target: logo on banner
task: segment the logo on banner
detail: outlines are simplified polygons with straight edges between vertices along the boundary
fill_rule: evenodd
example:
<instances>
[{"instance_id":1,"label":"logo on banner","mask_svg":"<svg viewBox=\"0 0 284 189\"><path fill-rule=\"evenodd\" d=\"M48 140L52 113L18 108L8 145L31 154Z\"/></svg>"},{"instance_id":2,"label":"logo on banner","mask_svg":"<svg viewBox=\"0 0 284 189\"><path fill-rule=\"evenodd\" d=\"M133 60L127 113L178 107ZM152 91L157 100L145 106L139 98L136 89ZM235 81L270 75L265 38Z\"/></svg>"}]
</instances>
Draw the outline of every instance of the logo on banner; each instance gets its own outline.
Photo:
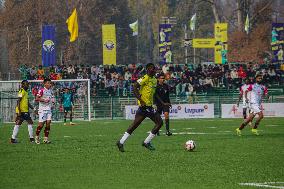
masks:
<instances>
[{"instance_id":1,"label":"logo on banner","mask_svg":"<svg viewBox=\"0 0 284 189\"><path fill-rule=\"evenodd\" d=\"M104 45L106 48L106 49L111 50L114 48L114 43L112 41L108 40L109 41L106 41Z\"/></svg>"},{"instance_id":2,"label":"logo on banner","mask_svg":"<svg viewBox=\"0 0 284 189\"><path fill-rule=\"evenodd\" d=\"M54 50L55 46L54 42L51 40L45 40L43 44L43 49L48 52L52 52Z\"/></svg>"}]
</instances>

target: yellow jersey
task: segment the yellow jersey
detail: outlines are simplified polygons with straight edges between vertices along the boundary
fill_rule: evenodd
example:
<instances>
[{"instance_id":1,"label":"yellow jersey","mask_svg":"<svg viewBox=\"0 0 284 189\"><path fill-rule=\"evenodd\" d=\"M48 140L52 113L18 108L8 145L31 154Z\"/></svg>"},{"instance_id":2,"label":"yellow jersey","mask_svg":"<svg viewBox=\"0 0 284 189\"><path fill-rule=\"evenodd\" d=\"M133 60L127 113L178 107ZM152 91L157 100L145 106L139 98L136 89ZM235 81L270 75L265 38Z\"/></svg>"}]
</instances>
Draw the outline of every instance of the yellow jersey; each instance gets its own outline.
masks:
<instances>
[{"instance_id":1,"label":"yellow jersey","mask_svg":"<svg viewBox=\"0 0 284 189\"><path fill-rule=\"evenodd\" d=\"M136 81L140 84L140 88L139 92L141 96L141 98L146 104L146 106L152 106L153 104L153 99L156 89L157 84L157 80L154 76L152 77L151 77L146 74L141 78ZM141 105L139 100L138 99L138 104Z\"/></svg>"},{"instance_id":2,"label":"yellow jersey","mask_svg":"<svg viewBox=\"0 0 284 189\"><path fill-rule=\"evenodd\" d=\"M20 103L20 108L21 112L29 112L29 108L28 103L29 103L28 96L28 91L24 90L26 89L21 88L18 93L18 97L21 98ZM19 113L18 106L16 108L16 113Z\"/></svg>"}]
</instances>

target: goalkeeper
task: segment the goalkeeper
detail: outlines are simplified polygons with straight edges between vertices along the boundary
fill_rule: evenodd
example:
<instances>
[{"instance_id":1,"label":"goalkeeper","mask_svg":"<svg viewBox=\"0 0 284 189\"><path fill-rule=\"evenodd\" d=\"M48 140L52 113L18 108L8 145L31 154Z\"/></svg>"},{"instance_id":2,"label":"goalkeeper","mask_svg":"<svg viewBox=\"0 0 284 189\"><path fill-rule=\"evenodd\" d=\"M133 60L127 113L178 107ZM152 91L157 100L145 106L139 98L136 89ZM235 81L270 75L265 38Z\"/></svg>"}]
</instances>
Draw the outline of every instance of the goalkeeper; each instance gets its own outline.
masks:
<instances>
[{"instance_id":1,"label":"goalkeeper","mask_svg":"<svg viewBox=\"0 0 284 189\"><path fill-rule=\"evenodd\" d=\"M66 125L66 121L68 112L70 112L70 125L74 125L73 121L72 123L73 109L73 93L69 91L69 89L68 88L64 88L64 90L61 101L63 106L64 114L64 125Z\"/></svg>"}]
</instances>

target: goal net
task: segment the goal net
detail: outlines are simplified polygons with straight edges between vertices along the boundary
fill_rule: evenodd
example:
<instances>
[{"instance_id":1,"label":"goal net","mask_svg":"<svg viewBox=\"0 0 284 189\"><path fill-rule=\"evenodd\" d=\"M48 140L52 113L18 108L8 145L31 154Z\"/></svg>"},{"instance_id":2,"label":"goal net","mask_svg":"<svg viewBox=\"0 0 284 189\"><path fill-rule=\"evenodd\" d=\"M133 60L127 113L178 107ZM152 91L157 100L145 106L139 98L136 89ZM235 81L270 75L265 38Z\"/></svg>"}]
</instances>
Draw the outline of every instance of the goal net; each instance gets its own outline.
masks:
<instances>
[{"instance_id":1,"label":"goal net","mask_svg":"<svg viewBox=\"0 0 284 189\"><path fill-rule=\"evenodd\" d=\"M61 97L63 93L63 89L67 87L73 93L74 101L73 120L91 120L90 87L90 79L71 79L69 80L52 80L52 89L54 93L56 100L55 104L52 110L53 117L52 120L55 121L62 121L64 116L63 108L61 102ZM0 122L13 122L15 119L15 109L17 102L17 95L19 90L21 86L21 81L0 81ZM43 80L30 80L29 94L29 101L33 106L37 108L39 104L35 100L35 96L38 90L43 87ZM31 116L34 120L38 120L37 113L30 109Z\"/></svg>"}]
</instances>

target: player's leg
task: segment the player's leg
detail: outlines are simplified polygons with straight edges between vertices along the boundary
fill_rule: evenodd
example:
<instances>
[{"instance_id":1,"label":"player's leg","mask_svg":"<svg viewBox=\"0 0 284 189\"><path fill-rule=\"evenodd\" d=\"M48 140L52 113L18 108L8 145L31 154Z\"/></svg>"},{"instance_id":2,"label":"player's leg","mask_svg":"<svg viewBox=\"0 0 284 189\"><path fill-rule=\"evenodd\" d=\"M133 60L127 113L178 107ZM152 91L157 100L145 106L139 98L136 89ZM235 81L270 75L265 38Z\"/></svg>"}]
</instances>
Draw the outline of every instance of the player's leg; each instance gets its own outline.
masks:
<instances>
[{"instance_id":1,"label":"player's leg","mask_svg":"<svg viewBox=\"0 0 284 189\"><path fill-rule=\"evenodd\" d=\"M44 141L42 141L46 144L50 144L51 143L48 139L50 130L51 122L52 115L51 111L48 111L47 116L46 124L44 132L45 138L44 136Z\"/></svg>"},{"instance_id":2,"label":"player's leg","mask_svg":"<svg viewBox=\"0 0 284 189\"><path fill-rule=\"evenodd\" d=\"M47 117L47 113L44 111L40 111L39 114L39 119L38 126L36 130L35 142L36 144L40 144L40 138L39 136L41 131L43 127L45 122L46 122Z\"/></svg>"},{"instance_id":3,"label":"player's leg","mask_svg":"<svg viewBox=\"0 0 284 189\"><path fill-rule=\"evenodd\" d=\"M33 133L33 122L31 116L30 118L30 114L28 118L27 117L28 128L29 138L31 143L34 143L35 141Z\"/></svg>"},{"instance_id":4,"label":"player's leg","mask_svg":"<svg viewBox=\"0 0 284 189\"><path fill-rule=\"evenodd\" d=\"M241 136L241 131L248 123L252 121L255 116L255 115L256 114L252 113L248 115L250 116L241 124L239 128L236 129L237 135L240 136Z\"/></svg>"},{"instance_id":5,"label":"player's leg","mask_svg":"<svg viewBox=\"0 0 284 189\"><path fill-rule=\"evenodd\" d=\"M259 135L257 128L258 128L260 121L263 119L264 115L263 117L263 112L261 111L257 113L258 115L258 117L255 122L254 126L251 131L252 131L253 134L258 135Z\"/></svg>"},{"instance_id":6,"label":"player's leg","mask_svg":"<svg viewBox=\"0 0 284 189\"><path fill-rule=\"evenodd\" d=\"M142 146L143 146L150 150L154 150L156 149L152 146L151 142L154 137L155 137L157 132L159 131L163 124L163 121L160 115L156 111L154 114L154 112L149 116L148 117L155 123L155 127L152 129L147 138L143 141Z\"/></svg>"},{"instance_id":7,"label":"player's leg","mask_svg":"<svg viewBox=\"0 0 284 189\"><path fill-rule=\"evenodd\" d=\"M167 136L171 136L173 134L170 132L169 125L169 111L166 111L164 112L165 120L166 134Z\"/></svg>"},{"instance_id":8,"label":"player's leg","mask_svg":"<svg viewBox=\"0 0 284 189\"><path fill-rule=\"evenodd\" d=\"M23 121L22 117L20 116L22 115L17 115L15 122L14 129L13 127L13 131L10 141L12 143L18 143L17 139L18 131L19 133L19 128Z\"/></svg>"},{"instance_id":9,"label":"player's leg","mask_svg":"<svg viewBox=\"0 0 284 189\"><path fill-rule=\"evenodd\" d=\"M243 107L243 114L244 122L247 118L247 107Z\"/></svg>"},{"instance_id":10,"label":"player's leg","mask_svg":"<svg viewBox=\"0 0 284 189\"><path fill-rule=\"evenodd\" d=\"M146 117L145 116L138 113L136 113L134 121L132 123L122 137L119 141L120 144L124 144L127 139L134 131L141 123Z\"/></svg>"},{"instance_id":11,"label":"player's leg","mask_svg":"<svg viewBox=\"0 0 284 189\"><path fill-rule=\"evenodd\" d=\"M73 121L72 123L73 115L73 111L71 106L70 111L70 125L74 125Z\"/></svg>"},{"instance_id":12,"label":"player's leg","mask_svg":"<svg viewBox=\"0 0 284 189\"><path fill-rule=\"evenodd\" d=\"M64 125L66 125L67 114L68 112L66 108L64 106Z\"/></svg>"},{"instance_id":13,"label":"player's leg","mask_svg":"<svg viewBox=\"0 0 284 189\"><path fill-rule=\"evenodd\" d=\"M157 111L156 112L160 115L162 115L163 111L163 107L160 105L157 106ZM160 132L158 131L156 135L159 136L160 136Z\"/></svg>"}]
</instances>

